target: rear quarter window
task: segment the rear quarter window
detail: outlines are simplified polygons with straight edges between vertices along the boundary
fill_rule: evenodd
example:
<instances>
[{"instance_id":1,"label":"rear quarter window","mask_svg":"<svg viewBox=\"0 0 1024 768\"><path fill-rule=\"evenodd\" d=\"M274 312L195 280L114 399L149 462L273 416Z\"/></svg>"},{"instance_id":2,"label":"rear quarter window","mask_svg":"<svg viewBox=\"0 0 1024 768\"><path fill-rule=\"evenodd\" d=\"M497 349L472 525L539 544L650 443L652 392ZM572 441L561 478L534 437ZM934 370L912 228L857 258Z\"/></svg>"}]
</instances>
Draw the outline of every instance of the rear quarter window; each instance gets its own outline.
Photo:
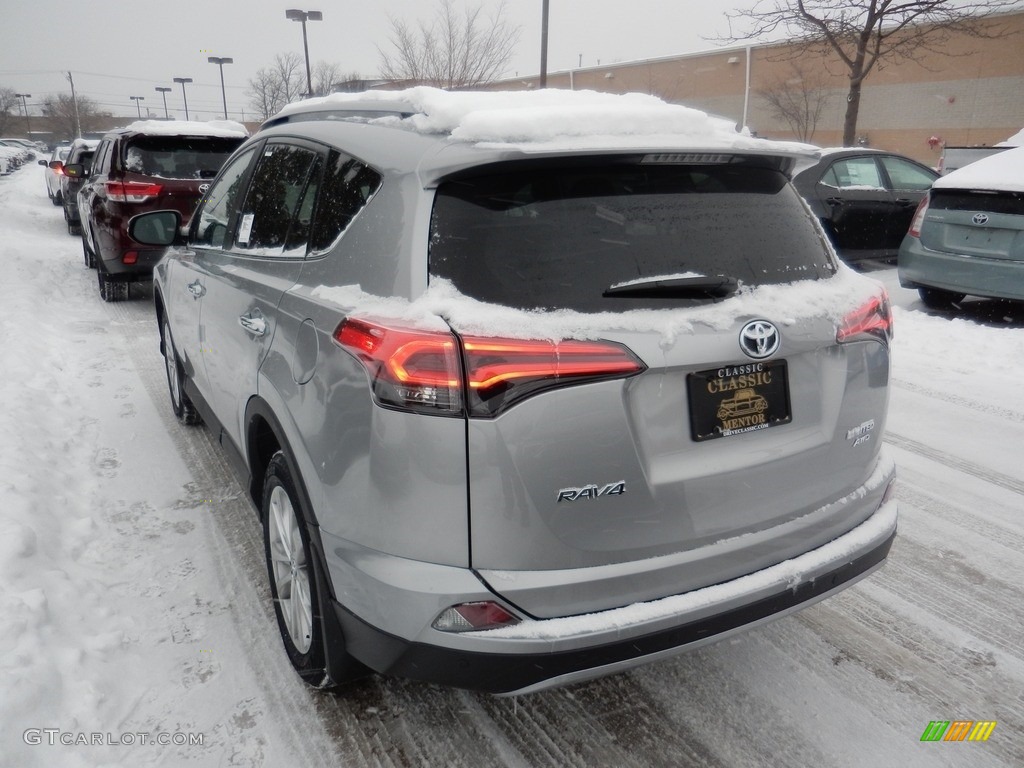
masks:
<instances>
[{"instance_id":1,"label":"rear quarter window","mask_svg":"<svg viewBox=\"0 0 1024 768\"><path fill-rule=\"evenodd\" d=\"M749 165L646 165L634 159L609 163L540 164L521 170L505 167L450 179L438 188L433 209L429 261L430 276L451 280L462 293L482 301L522 308L564 308L586 312L682 306L712 300L707 298L643 298L602 295L609 287L632 281L679 275L724 276L749 286L822 278L834 274L836 266L806 206L780 171Z\"/></svg>"}]
</instances>

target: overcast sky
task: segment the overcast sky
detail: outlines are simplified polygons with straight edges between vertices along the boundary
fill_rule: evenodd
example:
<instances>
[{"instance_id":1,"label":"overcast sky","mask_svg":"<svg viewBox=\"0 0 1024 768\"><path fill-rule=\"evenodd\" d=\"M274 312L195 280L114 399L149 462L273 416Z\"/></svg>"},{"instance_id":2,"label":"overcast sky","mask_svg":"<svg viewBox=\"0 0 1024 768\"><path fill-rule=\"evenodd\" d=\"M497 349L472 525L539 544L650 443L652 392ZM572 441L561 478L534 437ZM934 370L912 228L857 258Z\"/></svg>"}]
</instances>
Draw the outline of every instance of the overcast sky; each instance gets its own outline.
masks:
<instances>
[{"instance_id":1,"label":"overcast sky","mask_svg":"<svg viewBox=\"0 0 1024 768\"><path fill-rule=\"evenodd\" d=\"M76 89L116 115L132 116L137 113L130 96L144 96L143 106L162 116L164 106L155 86L171 86L167 106L182 119L181 86L171 82L174 77L193 77L187 88L190 116L205 119L222 116L218 67L207 62L207 56L233 57L235 63L224 67L229 114L236 120L242 107L249 111L245 91L248 79L271 62L276 53L292 51L302 56L302 26L285 18L285 8L323 11L324 20L307 23L311 61L337 62L345 73L356 71L368 79L379 73L378 47L387 48L390 29L389 16L415 21L436 11L435 0L302 0L299 6L287 0L0 0L0 86L34 95L28 102L38 104L47 93L70 92L64 71L73 72ZM725 9L750 7L746 0L550 0L548 71L552 72L577 67L581 54L583 67L711 49L715 44L702 38L726 33ZM511 22L521 27L520 41L506 76L536 74L539 70L542 0L506 0L506 12ZM479 0L488 13L497 9L501 0ZM460 7L478 0L455 0Z\"/></svg>"}]
</instances>

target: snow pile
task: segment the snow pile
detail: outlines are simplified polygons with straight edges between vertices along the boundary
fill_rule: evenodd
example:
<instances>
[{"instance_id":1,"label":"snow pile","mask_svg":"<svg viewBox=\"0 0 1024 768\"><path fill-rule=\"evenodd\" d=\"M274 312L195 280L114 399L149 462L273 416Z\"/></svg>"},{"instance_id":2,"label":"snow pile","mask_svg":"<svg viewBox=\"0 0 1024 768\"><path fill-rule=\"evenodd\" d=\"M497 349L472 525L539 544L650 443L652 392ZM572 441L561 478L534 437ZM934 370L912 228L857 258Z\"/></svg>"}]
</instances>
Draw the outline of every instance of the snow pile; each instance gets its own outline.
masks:
<instances>
[{"instance_id":1,"label":"snow pile","mask_svg":"<svg viewBox=\"0 0 1024 768\"><path fill-rule=\"evenodd\" d=\"M135 131L151 135L186 136L239 137L245 138L249 135L245 126L238 122L229 120L218 119L206 122L202 121L174 121L144 120L136 121L127 126L127 130Z\"/></svg>"},{"instance_id":2,"label":"snow pile","mask_svg":"<svg viewBox=\"0 0 1024 768\"><path fill-rule=\"evenodd\" d=\"M972 189L1024 192L1024 146L992 155L973 162L942 177L934 182L933 188Z\"/></svg>"},{"instance_id":3,"label":"snow pile","mask_svg":"<svg viewBox=\"0 0 1024 768\"><path fill-rule=\"evenodd\" d=\"M335 94L288 105L278 114L282 116L316 108L353 106L373 103L403 111L411 108L415 113L410 118L382 117L375 122L398 124L424 134L450 135L453 140L488 145L557 148L680 146L685 147L753 149L768 151L815 152L815 146L752 138L746 129L739 133L731 121L691 108L666 102L654 96L636 93L619 94L551 89L525 91L450 92L428 87L418 87L400 91L374 91L356 94Z\"/></svg>"},{"instance_id":4,"label":"snow pile","mask_svg":"<svg viewBox=\"0 0 1024 768\"><path fill-rule=\"evenodd\" d=\"M843 266L833 278L744 288L725 300L705 306L674 310L639 310L597 313L586 313L570 310L524 310L481 302L460 293L451 282L436 277L425 292L412 303L399 298L384 298L365 293L357 286L318 286L312 294L343 307L353 316L398 323L423 330L448 330L444 321L461 334L549 340L575 339L582 340L602 338L612 331L654 332L660 334L663 346L670 346L679 336L691 333L699 326L721 330L730 328L739 317L769 317L784 325L793 325L803 318L824 317L838 324L846 314L862 305L879 288L878 284Z\"/></svg>"}]
</instances>

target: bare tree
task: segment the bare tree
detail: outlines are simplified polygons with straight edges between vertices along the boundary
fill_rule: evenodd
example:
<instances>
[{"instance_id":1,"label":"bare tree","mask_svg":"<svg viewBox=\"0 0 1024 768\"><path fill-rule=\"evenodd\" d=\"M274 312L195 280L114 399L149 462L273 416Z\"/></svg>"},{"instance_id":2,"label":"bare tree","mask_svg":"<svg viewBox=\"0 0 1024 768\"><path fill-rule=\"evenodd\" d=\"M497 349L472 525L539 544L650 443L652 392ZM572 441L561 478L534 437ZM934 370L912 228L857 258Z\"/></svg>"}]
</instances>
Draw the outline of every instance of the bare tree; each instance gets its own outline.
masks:
<instances>
[{"instance_id":1,"label":"bare tree","mask_svg":"<svg viewBox=\"0 0 1024 768\"><path fill-rule=\"evenodd\" d=\"M0 87L0 135L6 135L12 132L16 122L18 109L20 102L15 96L15 90L4 87Z\"/></svg>"},{"instance_id":2,"label":"bare tree","mask_svg":"<svg viewBox=\"0 0 1024 768\"><path fill-rule=\"evenodd\" d=\"M872 70L883 63L917 59L927 53L945 53L943 47L953 33L965 34L984 39L993 39L1007 34L1001 27L983 24L984 20L996 13L1019 6L1019 0L869 0L757 0L749 11L729 11L730 35L718 39L733 43L761 38L782 31L792 37L798 52L831 51L839 58L845 68L849 83L843 142L847 147L854 144L863 82ZM747 31L733 32L733 21L743 21Z\"/></svg>"},{"instance_id":3,"label":"bare tree","mask_svg":"<svg viewBox=\"0 0 1024 768\"><path fill-rule=\"evenodd\" d=\"M70 139L78 136L76 124L76 109L75 100L72 94L63 94L45 96L42 105L42 113L50 119L51 129L56 137ZM110 113L99 110L98 105L88 97L77 96L77 111L82 133L98 130L100 126L98 118L110 117Z\"/></svg>"},{"instance_id":4,"label":"bare tree","mask_svg":"<svg viewBox=\"0 0 1024 768\"><path fill-rule=\"evenodd\" d=\"M292 52L277 54L271 66L258 70L255 77L249 80L246 94L249 99L249 104L261 119L266 119L277 112L287 104L299 98L305 90L304 64L302 58Z\"/></svg>"},{"instance_id":5,"label":"bare tree","mask_svg":"<svg viewBox=\"0 0 1024 768\"><path fill-rule=\"evenodd\" d=\"M757 94L766 102L773 116L786 122L794 133L801 141L810 142L814 134L821 115L829 100L829 94L820 75L809 73L800 63L794 62L790 65L790 77L780 78L761 89Z\"/></svg>"},{"instance_id":6,"label":"bare tree","mask_svg":"<svg viewBox=\"0 0 1024 768\"><path fill-rule=\"evenodd\" d=\"M462 16L457 13L452 0L440 0L434 18L430 21L420 21L415 28L400 19L390 18L392 32L390 41L394 50L389 54L378 48L381 58L381 73L384 78L434 86L448 89L472 87L494 81L500 76L512 55L520 36L520 27L511 25L506 19L504 3L500 4L492 17L484 18L481 5L467 8Z\"/></svg>"},{"instance_id":7,"label":"bare tree","mask_svg":"<svg viewBox=\"0 0 1024 768\"><path fill-rule=\"evenodd\" d=\"M314 65L312 73L313 91L316 96L323 96L331 93L333 85L343 79L341 66L335 62L319 61Z\"/></svg>"}]
</instances>

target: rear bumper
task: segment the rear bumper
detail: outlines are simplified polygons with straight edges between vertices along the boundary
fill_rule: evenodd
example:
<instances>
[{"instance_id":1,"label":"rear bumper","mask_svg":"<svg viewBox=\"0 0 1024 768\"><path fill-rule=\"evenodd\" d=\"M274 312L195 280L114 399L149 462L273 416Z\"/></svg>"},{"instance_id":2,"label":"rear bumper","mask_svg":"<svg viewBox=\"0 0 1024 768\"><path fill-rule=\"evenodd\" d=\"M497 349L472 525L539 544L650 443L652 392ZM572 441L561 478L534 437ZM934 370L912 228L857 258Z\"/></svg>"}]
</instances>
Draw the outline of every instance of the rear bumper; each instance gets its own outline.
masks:
<instances>
[{"instance_id":1,"label":"rear bumper","mask_svg":"<svg viewBox=\"0 0 1024 768\"><path fill-rule=\"evenodd\" d=\"M855 583L882 565L896 534L897 506L893 500L880 506L864 523L820 548L738 579L680 595L582 616L541 620L527 619L517 625L495 630L450 635L427 627L412 638L385 631L337 603L332 604L343 629L349 652L365 665L381 673L474 690L507 695L522 694L614 673L706 644L798 610ZM439 610L463 600L495 598L485 590L457 595L447 592L454 582L446 584L419 582L415 589ZM401 602L389 605L384 594L377 610L402 611ZM330 565L336 593L345 598L348 590L340 590L335 563Z\"/></svg>"},{"instance_id":2,"label":"rear bumper","mask_svg":"<svg viewBox=\"0 0 1024 768\"><path fill-rule=\"evenodd\" d=\"M962 294L992 298L1024 300L1024 261L1002 258L990 258L931 250L922 245L919 239L907 236L902 246L898 263L898 273L901 286L908 288L936 288Z\"/></svg>"}]
</instances>

